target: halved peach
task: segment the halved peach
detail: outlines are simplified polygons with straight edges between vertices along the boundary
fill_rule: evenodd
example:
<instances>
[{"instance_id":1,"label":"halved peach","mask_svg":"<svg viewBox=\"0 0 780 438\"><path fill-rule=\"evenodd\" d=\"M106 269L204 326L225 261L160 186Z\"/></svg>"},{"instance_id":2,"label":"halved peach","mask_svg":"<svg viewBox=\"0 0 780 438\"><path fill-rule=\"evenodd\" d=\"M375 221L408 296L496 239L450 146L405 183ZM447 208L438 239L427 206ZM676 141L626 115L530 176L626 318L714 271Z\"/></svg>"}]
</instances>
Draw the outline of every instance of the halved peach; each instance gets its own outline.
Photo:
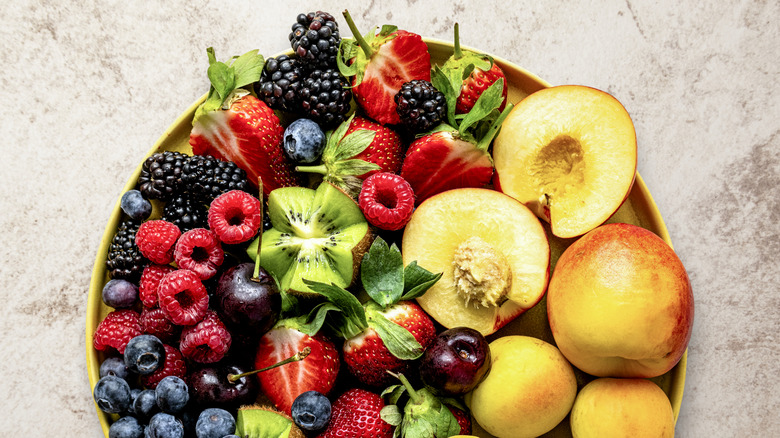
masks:
<instances>
[{"instance_id":1,"label":"halved peach","mask_svg":"<svg viewBox=\"0 0 780 438\"><path fill-rule=\"evenodd\" d=\"M443 192L424 201L413 214L403 233L402 250L404 265L416 261L418 265L432 272L443 274L441 279L422 296L417 299L421 307L439 323L448 328L463 326L471 327L486 335L491 334L538 302L545 292L549 276L550 249L546 235L540 222L526 206L512 198L497 191L473 188L462 188Z\"/></svg>"},{"instance_id":2,"label":"halved peach","mask_svg":"<svg viewBox=\"0 0 780 438\"><path fill-rule=\"evenodd\" d=\"M637 155L636 133L631 118L623 106L612 95L593 88L576 85L568 85L542 89L528 96L516 105L503 123L493 146L493 156L496 172L496 185L503 192L525 204L541 218L549 222L554 235L565 238L580 236L602 224L619 208L630 192L636 175Z\"/></svg>"}]
</instances>

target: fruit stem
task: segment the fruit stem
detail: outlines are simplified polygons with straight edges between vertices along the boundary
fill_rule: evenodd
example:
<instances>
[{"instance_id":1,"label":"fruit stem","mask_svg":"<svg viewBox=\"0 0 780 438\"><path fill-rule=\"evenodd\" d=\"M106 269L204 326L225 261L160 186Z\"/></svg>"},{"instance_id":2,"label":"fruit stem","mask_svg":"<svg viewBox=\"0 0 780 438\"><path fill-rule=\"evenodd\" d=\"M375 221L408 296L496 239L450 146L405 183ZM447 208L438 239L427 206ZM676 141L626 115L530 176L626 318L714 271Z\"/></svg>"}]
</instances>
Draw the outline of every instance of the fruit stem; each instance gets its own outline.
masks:
<instances>
[{"instance_id":1,"label":"fruit stem","mask_svg":"<svg viewBox=\"0 0 780 438\"><path fill-rule=\"evenodd\" d=\"M513 103L508 103L505 108L491 125L483 137L478 141L477 148L479 150L487 150L494 137L496 136L503 122L506 118L513 107Z\"/></svg>"},{"instance_id":2,"label":"fruit stem","mask_svg":"<svg viewBox=\"0 0 780 438\"><path fill-rule=\"evenodd\" d=\"M316 173L324 175L328 173L328 169L327 169L326 165L322 164L321 165L309 166L296 166L295 169L298 172L303 172Z\"/></svg>"},{"instance_id":3,"label":"fruit stem","mask_svg":"<svg viewBox=\"0 0 780 438\"><path fill-rule=\"evenodd\" d=\"M373 51L368 43L365 39L360 33L350 15L347 9L343 10L343 15L354 37L358 44L365 54L367 58L371 58Z\"/></svg>"},{"instance_id":4,"label":"fruit stem","mask_svg":"<svg viewBox=\"0 0 780 438\"><path fill-rule=\"evenodd\" d=\"M388 373L401 381L404 386L407 390L411 399L415 404L419 404L423 402L423 398L414 390L410 383L404 375L400 373L395 373L391 371L387 370Z\"/></svg>"},{"instance_id":5,"label":"fruit stem","mask_svg":"<svg viewBox=\"0 0 780 438\"><path fill-rule=\"evenodd\" d=\"M457 60L458 59L460 59L463 55L459 42L459 26L457 22L454 25L454 53L453 58Z\"/></svg>"},{"instance_id":6,"label":"fruit stem","mask_svg":"<svg viewBox=\"0 0 780 438\"><path fill-rule=\"evenodd\" d=\"M263 231L262 226L258 234L258 243L254 269L252 278L249 280L256 282L260 282L259 274L260 268L260 255L262 240L262 235ZM260 217L262 218L264 214L264 201L263 186L262 177L258 177L258 185L260 204Z\"/></svg>"},{"instance_id":7,"label":"fruit stem","mask_svg":"<svg viewBox=\"0 0 780 438\"><path fill-rule=\"evenodd\" d=\"M285 365L294 362L302 360L308 356L311 352L311 347L305 347L304 349L298 352L294 355L275 364L264 368L243 373L237 375L232 373L227 375L228 381L232 383L244 377L252 375Z\"/></svg>"}]
</instances>

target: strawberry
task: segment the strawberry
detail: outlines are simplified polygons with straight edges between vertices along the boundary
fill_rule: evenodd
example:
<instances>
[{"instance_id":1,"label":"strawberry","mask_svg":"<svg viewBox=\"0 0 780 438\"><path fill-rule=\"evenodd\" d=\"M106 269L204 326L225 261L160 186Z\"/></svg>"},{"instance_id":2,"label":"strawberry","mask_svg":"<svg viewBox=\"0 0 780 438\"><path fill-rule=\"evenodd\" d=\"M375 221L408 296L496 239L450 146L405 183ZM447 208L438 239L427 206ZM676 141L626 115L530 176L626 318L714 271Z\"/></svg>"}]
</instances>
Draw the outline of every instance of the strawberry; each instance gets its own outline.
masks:
<instances>
[{"instance_id":1,"label":"strawberry","mask_svg":"<svg viewBox=\"0 0 780 438\"><path fill-rule=\"evenodd\" d=\"M454 53L442 66L443 71L452 71L447 75L454 80L453 88L459 92L455 109L455 114L466 114L471 110L481 94L490 86L502 78L506 85L506 76L490 55L461 50L459 39L459 28L456 22L454 29ZM500 112L506 107L508 87L503 86L501 103L498 108Z\"/></svg>"},{"instance_id":2,"label":"strawberry","mask_svg":"<svg viewBox=\"0 0 780 438\"><path fill-rule=\"evenodd\" d=\"M343 348L344 359L349 371L363 383L376 387L386 386L393 378L386 371L401 373L409 371L411 362L407 360L402 360L391 353L376 330L371 325L371 319L379 317L371 314L372 310L367 310L367 316L370 325L357 335L345 341ZM378 311L379 315L387 320L407 330L421 346L423 350L427 348L436 336L434 324L428 315L414 301L401 301Z\"/></svg>"},{"instance_id":3,"label":"strawberry","mask_svg":"<svg viewBox=\"0 0 780 438\"><path fill-rule=\"evenodd\" d=\"M303 331L309 331L292 320L281 320L274 328L261 337L256 354L255 367L259 369L276 364L309 347L311 351L304 359L262 372L257 374L261 389L275 405L278 409L290 415L292 403L299 394L313 389L326 395L333 387L340 367L339 355L333 343L326 337L320 334L308 334Z\"/></svg>"},{"instance_id":4,"label":"strawberry","mask_svg":"<svg viewBox=\"0 0 780 438\"><path fill-rule=\"evenodd\" d=\"M493 173L493 162L488 150L492 140L497 134L503 121L513 106L509 104L501 113L496 109L502 104L501 96L504 81L501 79L486 90L479 98L473 109L458 122L453 114L449 114L451 126L442 125L434 131L416 139L410 146L405 157L400 175L409 182L416 196L417 205L435 194L452 189L466 187L481 187L490 183ZM441 87L448 90L445 94L449 100L453 100L451 84L438 73L436 79Z\"/></svg>"},{"instance_id":5,"label":"strawberry","mask_svg":"<svg viewBox=\"0 0 780 438\"><path fill-rule=\"evenodd\" d=\"M382 124L397 124L401 121L395 110L394 96L404 83L416 79L431 80L431 63L427 45L423 41L420 35L403 30L391 25L384 25L377 34L375 28L366 35L361 35L348 12L344 10L344 16L354 36L354 40L342 40L342 54L337 59L340 71L346 78L352 78L353 94L358 105L368 117Z\"/></svg>"},{"instance_id":6,"label":"strawberry","mask_svg":"<svg viewBox=\"0 0 780 438\"><path fill-rule=\"evenodd\" d=\"M287 157L284 153L281 145L284 129L275 113L248 89L241 87L249 87L260 78L264 62L262 56L255 50L238 57L229 65L216 61L213 49L208 48L209 64L208 75L212 84L206 101L196 110L189 142L195 155L209 155L220 159L234 162L247 173L247 179L257 187L258 178L262 178L265 196L276 188L298 185L298 180Z\"/></svg>"},{"instance_id":7,"label":"strawberry","mask_svg":"<svg viewBox=\"0 0 780 438\"><path fill-rule=\"evenodd\" d=\"M312 290L324 296L338 311L326 316L331 318L328 322L345 341L343 348L344 360L351 374L364 384L376 387L383 387L392 380L387 371L407 371L412 361L419 358L436 335L434 324L428 315L412 300L421 295L440 278L442 274L433 274L413 263L404 268L400 252L396 246L389 247L381 238L377 238L362 260L361 267L361 281L371 300L363 306L354 295L344 289L331 284L305 281Z\"/></svg>"},{"instance_id":8,"label":"strawberry","mask_svg":"<svg viewBox=\"0 0 780 438\"><path fill-rule=\"evenodd\" d=\"M296 171L320 173L324 175L324 179L338 186L354 197L358 194L363 180L378 172L396 173L400 170L403 157L403 146L399 134L388 127L379 124L364 117L354 115L329 134L320 165L312 166L297 166Z\"/></svg>"},{"instance_id":9,"label":"strawberry","mask_svg":"<svg viewBox=\"0 0 780 438\"><path fill-rule=\"evenodd\" d=\"M317 438L391 438L393 434L393 427L381 418L380 413L385 406L384 400L379 395L363 389L355 388L348 390L336 399L331 408L331 418L327 427Z\"/></svg>"}]
</instances>

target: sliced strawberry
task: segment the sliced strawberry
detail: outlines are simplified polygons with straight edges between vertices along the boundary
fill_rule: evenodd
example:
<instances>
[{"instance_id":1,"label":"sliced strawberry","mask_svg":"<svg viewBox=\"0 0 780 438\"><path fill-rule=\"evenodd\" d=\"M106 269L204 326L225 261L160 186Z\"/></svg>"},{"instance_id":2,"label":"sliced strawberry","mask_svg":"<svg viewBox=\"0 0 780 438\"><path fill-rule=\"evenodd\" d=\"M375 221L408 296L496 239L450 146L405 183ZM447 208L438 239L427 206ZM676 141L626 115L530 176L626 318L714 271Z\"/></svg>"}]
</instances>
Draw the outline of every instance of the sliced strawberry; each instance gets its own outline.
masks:
<instances>
[{"instance_id":1,"label":"sliced strawberry","mask_svg":"<svg viewBox=\"0 0 780 438\"><path fill-rule=\"evenodd\" d=\"M419 138L410 145L400 174L412 187L416 196L417 205L431 196L446 190L465 187L482 187L490 182L493 172L493 162L487 150L478 148L471 142L458 137L457 132L449 131L439 131Z\"/></svg>"},{"instance_id":2,"label":"sliced strawberry","mask_svg":"<svg viewBox=\"0 0 780 438\"><path fill-rule=\"evenodd\" d=\"M266 195L276 188L300 184L281 145L284 129L275 113L263 102L242 87L250 85L258 80L263 66L263 58L254 51L237 58L230 66L216 61L211 47L207 51L210 59L209 76L212 82L208 99L196 110L189 142L195 155L210 155L220 159L232 161L247 173L247 179L257 187L258 178L262 178L264 191ZM211 73L222 68L222 75Z\"/></svg>"},{"instance_id":3,"label":"sliced strawberry","mask_svg":"<svg viewBox=\"0 0 780 438\"><path fill-rule=\"evenodd\" d=\"M293 401L301 393L311 390L326 394L333 388L340 366L339 355L333 343L324 336L319 334L311 336L291 327L287 327L282 323L262 336L256 353L255 368L260 369L273 365L284 360L308 347L312 350L304 359L257 374L262 390L275 405L279 409L289 415Z\"/></svg>"},{"instance_id":4,"label":"sliced strawberry","mask_svg":"<svg viewBox=\"0 0 780 438\"><path fill-rule=\"evenodd\" d=\"M384 25L377 35L374 30L365 35L360 34L349 13L345 11L344 16L356 40L349 42L345 41L342 53L343 58L339 58L339 69L345 77L352 77L353 94L357 103L367 116L382 124L398 124L400 120L395 110L394 96L404 83L416 79L423 79L429 81L431 64L428 48L420 35L403 30L398 30L396 26Z\"/></svg>"},{"instance_id":5,"label":"sliced strawberry","mask_svg":"<svg viewBox=\"0 0 780 438\"><path fill-rule=\"evenodd\" d=\"M399 134L390 128L379 124L364 117L354 115L335 130L329 134L328 140L322 155L321 164L313 166L297 166L296 171L319 173L324 175L324 179L341 188L354 197L359 193L363 180L376 173L380 172L397 173L401 167L403 156L403 145Z\"/></svg>"}]
</instances>

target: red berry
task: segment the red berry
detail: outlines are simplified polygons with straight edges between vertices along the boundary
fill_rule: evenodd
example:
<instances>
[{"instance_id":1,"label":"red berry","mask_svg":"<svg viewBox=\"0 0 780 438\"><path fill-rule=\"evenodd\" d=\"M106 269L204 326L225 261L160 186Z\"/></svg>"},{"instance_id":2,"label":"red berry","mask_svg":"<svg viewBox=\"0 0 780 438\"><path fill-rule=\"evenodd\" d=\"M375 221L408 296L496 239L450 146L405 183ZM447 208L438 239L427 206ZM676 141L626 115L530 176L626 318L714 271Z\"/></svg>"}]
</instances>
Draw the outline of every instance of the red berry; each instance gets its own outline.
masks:
<instances>
[{"instance_id":1,"label":"red berry","mask_svg":"<svg viewBox=\"0 0 780 438\"><path fill-rule=\"evenodd\" d=\"M164 276L158 290L158 301L167 318L176 325L194 325L203 319L208 308L209 298L206 290L197 274L187 269L179 269Z\"/></svg>"},{"instance_id":2,"label":"red berry","mask_svg":"<svg viewBox=\"0 0 780 438\"><path fill-rule=\"evenodd\" d=\"M162 220L151 220L141 224L136 235L136 244L143 255L152 262L163 265L171 263L174 259L173 254L175 244L182 233L175 224Z\"/></svg>"},{"instance_id":3,"label":"red berry","mask_svg":"<svg viewBox=\"0 0 780 438\"><path fill-rule=\"evenodd\" d=\"M175 325L167 318L163 309L158 307L154 308L144 308L141 313L139 319L143 333L146 334L154 335L164 343L170 343L177 342L179 337L180 331L179 327Z\"/></svg>"},{"instance_id":4,"label":"red berry","mask_svg":"<svg viewBox=\"0 0 780 438\"><path fill-rule=\"evenodd\" d=\"M462 410L461 410L450 405L447 405L448 409L452 412L461 428L460 435L470 435L472 432L472 425L470 415Z\"/></svg>"},{"instance_id":5,"label":"red berry","mask_svg":"<svg viewBox=\"0 0 780 438\"><path fill-rule=\"evenodd\" d=\"M369 391L358 388L353 388L342 394L333 404L331 418L326 429L318 438L389 438L393 436L393 427L380 417L380 413L385 404L381 396Z\"/></svg>"},{"instance_id":6,"label":"red berry","mask_svg":"<svg viewBox=\"0 0 780 438\"><path fill-rule=\"evenodd\" d=\"M214 276L218 271L224 260L224 252L216 235L211 231L204 228L194 228L182 234L175 246L174 258L179 268L190 270L198 274L200 280L206 280Z\"/></svg>"},{"instance_id":7,"label":"red berry","mask_svg":"<svg viewBox=\"0 0 780 438\"><path fill-rule=\"evenodd\" d=\"M129 309L111 311L98 325L93 336L93 345L96 350L103 351L113 348L123 354L126 346L129 341L136 336L142 334L142 330L138 313Z\"/></svg>"},{"instance_id":8,"label":"red berry","mask_svg":"<svg viewBox=\"0 0 780 438\"><path fill-rule=\"evenodd\" d=\"M217 362L222 359L229 350L232 340L230 333L214 311L209 310L203 320L193 326L187 327L183 329L180 341L180 348L183 356L198 363L212 363Z\"/></svg>"},{"instance_id":9,"label":"red berry","mask_svg":"<svg viewBox=\"0 0 780 438\"><path fill-rule=\"evenodd\" d=\"M397 230L405 226L411 217L414 207L414 193L409 183L400 176L390 173L377 173L364 180L359 197L359 205L369 223L383 230Z\"/></svg>"},{"instance_id":10,"label":"red berry","mask_svg":"<svg viewBox=\"0 0 780 438\"><path fill-rule=\"evenodd\" d=\"M255 197L241 190L233 190L216 197L210 205L208 213L208 221L209 227L217 236L221 242L228 244L236 244L246 242L254 237L262 225L263 220L260 201Z\"/></svg>"},{"instance_id":11,"label":"red berry","mask_svg":"<svg viewBox=\"0 0 780 438\"><path fill-rule=\"evenodd\" d=\"M176 376L184 380L187 372L186 364L180 351L170 345L164 344L165 354L165 360L163 366L160 367L151 374L141 376L141 384L148 389L155 389L160 381L165 377L170 376Z\"/></svg>"},{"instance_id":12,"label":"red berry","mask_svg":"<svg viewBox=\"0 0 780 438\"><path fill-rule=\"evenodd\" d=\"M139 297L145 307L150 308L156 307L158 303L158 290L159 284L162 279L167 273L175 271L175 268L167 265L151 264L144 269L139 282Z\"/></svg>"}]
</instances>

